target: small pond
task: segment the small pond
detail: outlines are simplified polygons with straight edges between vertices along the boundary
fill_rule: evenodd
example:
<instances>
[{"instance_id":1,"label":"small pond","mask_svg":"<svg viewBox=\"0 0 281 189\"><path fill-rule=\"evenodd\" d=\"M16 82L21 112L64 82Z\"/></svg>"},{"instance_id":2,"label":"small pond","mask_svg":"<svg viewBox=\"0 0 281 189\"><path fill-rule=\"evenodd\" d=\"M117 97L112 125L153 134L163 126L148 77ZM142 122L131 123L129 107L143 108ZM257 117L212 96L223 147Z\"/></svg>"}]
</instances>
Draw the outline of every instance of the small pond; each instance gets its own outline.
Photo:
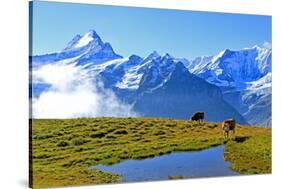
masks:
<instances>
[{"instance_id":1,"label":"small pond","mask_svg":"<svg viewBox=\"0 0 281 189\"><path fill-rule=\"evenodd\" d=\"M186 178L211 177L220 176L224 176L239 175L235 172L229 168L231 162L225 162L223 158L224 148L222 145L217 147L211 148L205 150L193 152L176 152L165 155L159 156L152 158L140 160L127 160L108 166L103 165L91 166L90 169L98 169L102 171L107 172L118 174L123 176L124 182L148 181L159 180L165 180L171 177L178 177L178 176Z\"/></svg>"}]
</instances>

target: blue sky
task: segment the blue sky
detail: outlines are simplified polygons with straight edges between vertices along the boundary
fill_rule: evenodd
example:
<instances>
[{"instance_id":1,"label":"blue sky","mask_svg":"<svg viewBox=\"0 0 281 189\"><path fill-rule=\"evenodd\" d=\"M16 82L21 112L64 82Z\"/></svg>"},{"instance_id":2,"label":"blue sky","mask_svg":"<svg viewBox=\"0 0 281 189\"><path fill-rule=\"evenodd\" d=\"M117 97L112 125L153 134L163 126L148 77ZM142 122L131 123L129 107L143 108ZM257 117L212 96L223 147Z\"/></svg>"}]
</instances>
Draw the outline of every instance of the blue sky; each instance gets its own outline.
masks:
<instances>
[{"instance_id":1,"label":"blue sky","mask_svg":"<svg viewBox=\"0 0 281 189\"><path fill-rule=\"evenodd\" d=\"M203 55L213 55L224 49L241 49L247 47L251 47L257 44L261 45L265 42L271 42L271 16L265 16L216 13L175 10L154 9L144 8L134 8L96 5L90 4L60 3L35 1L33 9L33 55L45 54L59 51L64 48L69 41L77 34L83 34L92 29L96 30L104 42L109 42L117 53L123 56L128 56L135 54L145 57L155 49L162 54L167 52L176 57L184 57L190 59Z\"/></svg>"}]
</instances>

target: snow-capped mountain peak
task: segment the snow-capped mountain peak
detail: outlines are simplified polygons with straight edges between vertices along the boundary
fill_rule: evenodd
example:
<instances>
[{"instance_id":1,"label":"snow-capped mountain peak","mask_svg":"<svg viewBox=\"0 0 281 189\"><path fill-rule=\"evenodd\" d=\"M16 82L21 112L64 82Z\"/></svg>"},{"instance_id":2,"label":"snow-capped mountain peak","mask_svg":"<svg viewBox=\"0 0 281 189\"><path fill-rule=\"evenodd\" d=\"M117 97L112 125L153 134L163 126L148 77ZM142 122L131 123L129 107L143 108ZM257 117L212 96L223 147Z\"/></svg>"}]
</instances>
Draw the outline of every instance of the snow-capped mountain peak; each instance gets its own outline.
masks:
<instances>
[{"instance_id":1,"label":"snow-capped mountain peak","mask_svg":"<svg viewBox=\"0 0 281 189\"><path fill-rule=\"evenodd\" d=\"M272 48L272 44L269 42L264 42L263 44L259 45L257 45L257 44L252 47L252 49L258 49L256 50L265 49L271 50ZM250 48L246 48L244 49L248 49Z\"/></svg>"},{"instance_id":2,"label":"snow-capped mountain peak","mask_svg":"<svg viewBox=\"0 0 281 189\"><path fill-rule=\"evenodd\" d=\"M115 53L110 43L104 42L93 29L83 35L76 35L61 52L30 57L32 69L41 73L40 70L45 66L60 66L72 67L86 74L87 78L101 80L105 88L114 89L114 91L123 98L132 97L137 94L160 92L169 86L169 91L182 89L186 89L184 92L196 91L198 87L203 90L207 91L213 87L222 90L225 100L242 114L261 107L261 103L255 102L270 102L271 92L271 46L256 46L240 50L233 50L227 49L220 52L214 56L205 56L197 57L192 61L182 58L176 58L167 53L160 56L156 50L144 58L137 55L132 55L126 58ZM40 82L36 83L35 92L38 97L44 90L48 90L48 84ZM214 90L214 95L220 95L219 90ZM261 122L253 122L250 116L249 123L256 124ZM182 81L182 86L177 85ZM197 76L203 79L198 80ZM193 85L195 81L198 85ZM200 85L205 82L204 86Z\"/></svg>"},{"instance_id":3,"label":"snow-capped mountain peak","mask_svg":"<svg viewBox=\"0 0 281 189\"><path fill-rule=\"evenodd\" d=\"M74 47L79 48L85 46L90 42L95 39L93 38L92 33L93 32L89 32L87 33L78 41L77 42Z\"/></svg>"},{"instance_id":4,"label":"snow-capped mountain peak","mask_svg":"<svg viewBox=\"0 0 281 189\"><path fill-rule=\"evenodd\" d=\"M82 37L82 36L78 34L79 35L77 35L67 44L66 48L63 49L63 51L66 51L72 48Z\"/></svg>"},{"instance_id":5,"label":"snow-capped mountain peak","mask_svg":"<svg viewBox=\"0 0 281 189\"><path fill-rule=\"evenodd\" d=\"M231 87L246 87L245 82L249 82L254 81L262 77L271 71L271 49L255 46L255 47L239 50L231 50L227 49L222 51L217 55L212 57L206 58L199 57L194 60L187 66L190 72L195 74L213 84L218 86Z\"/></svg>"},{"instance_id":6,"label":"snow-capped mountain peak","mask_svg":"<svg viewBox=\"0 0 281 189\"><path fill-rule=\"evenodd\" d=\"M162 57L166 59L175 58L168 53L164 53L166 54Z\"/></svg>"},{"instance_id":7,"label":"snow-capped mountain peak","mask_svg":"<svg viewBox=\"0 0 281 189\"><path fill-rule=\"evenodd\" d=\"M156 59L160 57L160 56L157 51L153 51L152 53L148 55L145 59L145 61L148 61Z\"/></svg>"},{"instance_id":8,"label":"snow-capped mountain peak","mask_svg":"<svg viewBox=\"0 0 281 189\"><path fill-rule=\"evenodd\" d=\"M96 32L95 30L90 30L82 36L81 35L77 35L68 43L67 47L62 50L64 51L68 51L77 50L83 48L87 46L91 46L89 47L92 48L99 46L103 46L104 44L100 37L99 36Z\"/></svg>"},{"instance_id":9,"label":"snow-capped mountain peak","mask_svg":"<svg viewBox=\"0 0 281 189\"><path fill-rule=\"evenodd\" d=\"M249 123L255 125L263 125L270 126L271 114L271 91L272 53L271 44L269 43L259 46L261 45L256 45L250 48L245 48L241 50L231 50L227 49L222 51L216 55L211 57L198 57L185 66L188 68L191 73L195 74L208 82L221 88L225 99L229 103L239 111L239 113L243 114ZM256 116L258 112L261 116L260 117Z\"/></svg>"},{"instance_id":10,"label":"snow-capped mountain peak","mask_svg":"<svg viewBox=\"0 0 281 189\"><path fill-rule=\"evenodd\" d=\"M228 49L224 49L226 50L221 51L215 56L213 57L212 62L216 62L218 59L223 58L221 57L228 55L226 54L230 52L230 50Z\"/></svg>"}]
</instances>

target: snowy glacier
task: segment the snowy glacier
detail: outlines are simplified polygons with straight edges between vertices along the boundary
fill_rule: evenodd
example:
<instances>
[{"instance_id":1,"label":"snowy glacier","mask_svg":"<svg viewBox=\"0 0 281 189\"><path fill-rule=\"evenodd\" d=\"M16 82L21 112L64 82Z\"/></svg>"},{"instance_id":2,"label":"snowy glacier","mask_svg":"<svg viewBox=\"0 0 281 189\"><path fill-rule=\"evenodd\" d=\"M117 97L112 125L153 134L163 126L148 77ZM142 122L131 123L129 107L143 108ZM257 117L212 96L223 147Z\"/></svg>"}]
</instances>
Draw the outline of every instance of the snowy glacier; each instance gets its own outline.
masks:
<instances>
[{"instance_id":1,"label":"snowy glacier","mask_svg":"<svg viewBox=\"0 0 281 189\"><path fill-rule=\"evenodd\" d=\"M142 115L138 112L133 110L133 104L148 93L156 94L169 85L171 78L174 78L175 70L178 64L182 64L193 76L188 80L200 83L206 82L218 88L221 92L222 98L219 96L216 102L229 106L233 106L225 109L231 112L229 115L243 115L247 122L254 125L270 126L271 122L271 57L272 51L270 46L256 46L239 50L234 50L226 49L213 56L206 56L198 57L193 60L174 57L168 53L161 55L155 51L150 54L146 57L141 57L137 55L132 55L128 57L124 57L114 52L113 48L108 42L104 42L94 30L90 30L85 35L77 35L59 52L55 52L50 54L40 55L30 57L30 66L32 69L32 95L34 103L34 107L40 107L38 100L51 92L62 92L63 89L71 89L68 94L75 93L81 86L84 90L86 86L93 89L83 91L87 94L84 98L94 99L84 103L92 104L93 107L87 106L83 107L77 106L83 113L80 112L70 111L70 117L76 116L127 116ZM107 98L116 106L102 105L112 110L99 109L97 114L97 110L93 110L95 99L101 99L105 100ZM183 88L191 88L192 83L187 80L183 82ZM211 90L208 85L202 84L197 84L197 87L205 86ZM253 111L257 117L261 114L262 119L258 119L253 115ZM123 114L114 114L113 110L117 112L126 112ZM193 79L194 76L203 79L201 80ZM101 92L98 97L95 92ZM102 111L108 114L101 114ZM186 70L182 73L186 74ZM226 105L223 101L227 101ZM90 96L94 94L97 96Z\"/></svg>"}]
</instances>

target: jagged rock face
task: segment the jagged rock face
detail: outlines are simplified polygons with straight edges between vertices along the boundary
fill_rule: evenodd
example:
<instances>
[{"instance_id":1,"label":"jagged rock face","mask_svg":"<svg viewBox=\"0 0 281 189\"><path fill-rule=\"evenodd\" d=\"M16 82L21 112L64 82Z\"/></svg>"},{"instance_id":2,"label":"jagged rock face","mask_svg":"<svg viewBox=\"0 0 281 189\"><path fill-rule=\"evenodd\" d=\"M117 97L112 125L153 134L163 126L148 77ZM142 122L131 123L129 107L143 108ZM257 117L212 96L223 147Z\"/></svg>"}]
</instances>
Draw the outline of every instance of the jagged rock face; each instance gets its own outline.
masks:
<instances>
[{"instance_id":1,"label":"jagged rock face","mask_svg":"<svg viewBox=\"0 0 281 189\"><path fill-rule=\"evenodd\" d=\"M192 61L187 66L191 72L211 83L221 88L225 100L230 104L241 114L246 118L249 123L254 125L270 127L271 119L271 87L272 57L272 48L255 46L252 48L245 49L238 51L224 50L216 56L206 57L199 57Z\"/></svg>"},{"instance_id":2,"label":"jagged rock face","mask_svg":"<svg viewBox=\"0 0 281 189\"><path fill-rule=\"evenodd\" d=\"M270 123L271 117L271 49L256 46L252 48L239 51L224 50L216 56L199 57L192 61L181 58L176 58L168 54L160 55L155 51L145 58L135 55L125 58L115 53L110 43L104 42L94 30L91 30L83 35L76 35L67 45L62 51L50 54L30 57L31 67L33 71L40 75L40 70L47 65L69 66L74 68L85 75L82 76L93 82L100 81L104 87L111 90L120 100L131 104L138 115L152 117L168 117L182 119L190 118L193 113L197 111L202 111L206 112L206 119L210 121L221 121L227 118L233 117L240 123L248 123L257 125ZM48 91L52 86L52 84L41 80L37 80L35 76L32 85L33 91L32 95L36 97L40 96L44 91ZM81 82L81 78L69 78L75 80ZM256 117L257 114L262 116Z\"/></svg>"},{"instance_id":3,"label":"jagged rock face","mask_svg":"<svg viewBox=\"0 0 281 189\"><path fill-rule=\"evenodd\" d=\"M271 56L272 50L267 48L263 48L256 46L252 47L254 48L245 49L238 51L225 50L219 53L218 55L209 57L199 57L194 60L187 66L190 71L195 74L203 78L209 82L218 86L227 87L232 87L241 88L245 87L245 83L255 81L261 78L270 72L271 72Z\"/></svg>"},{"instance_id":4,"label":"jagged rock face","mask_svg":"<svg viewBox=\"0 0 281 189\"><path fill-rule=\"evenodd\" d=\"M250 108L244 115L244 116L248 121L249 119L249 123L253 125L263 125L261 126L266 127L270 128L272 123L271 115L272 113L272 105L271 100L272 102L271 95L266 95L268 96L261 97L257 102L253 104Z\"/></svg>"},{"instance_id":5,"label":"jagged rock face","mask_svg":"<svg viewBox=\"0 0 281 189\"><path fill-rule=\"evenodd\" d=\"M230 117L234 117L240 124L246 123L245 119L233 108L227 103L223 100L221 92L219 88L215 86L208 83L202 79L194 75L189 73L182 63L178 63L175 69L170 76L170 80L166 82L163 86L151 92L146 92L141 94L138 98L135 104L135 109L136 109L143 113L143 116L164 117L182 119L190 119L194 112L203 111L206 115L206 120L211 121L221 121L225 119Z\"/></svg>"}]
</instances>

